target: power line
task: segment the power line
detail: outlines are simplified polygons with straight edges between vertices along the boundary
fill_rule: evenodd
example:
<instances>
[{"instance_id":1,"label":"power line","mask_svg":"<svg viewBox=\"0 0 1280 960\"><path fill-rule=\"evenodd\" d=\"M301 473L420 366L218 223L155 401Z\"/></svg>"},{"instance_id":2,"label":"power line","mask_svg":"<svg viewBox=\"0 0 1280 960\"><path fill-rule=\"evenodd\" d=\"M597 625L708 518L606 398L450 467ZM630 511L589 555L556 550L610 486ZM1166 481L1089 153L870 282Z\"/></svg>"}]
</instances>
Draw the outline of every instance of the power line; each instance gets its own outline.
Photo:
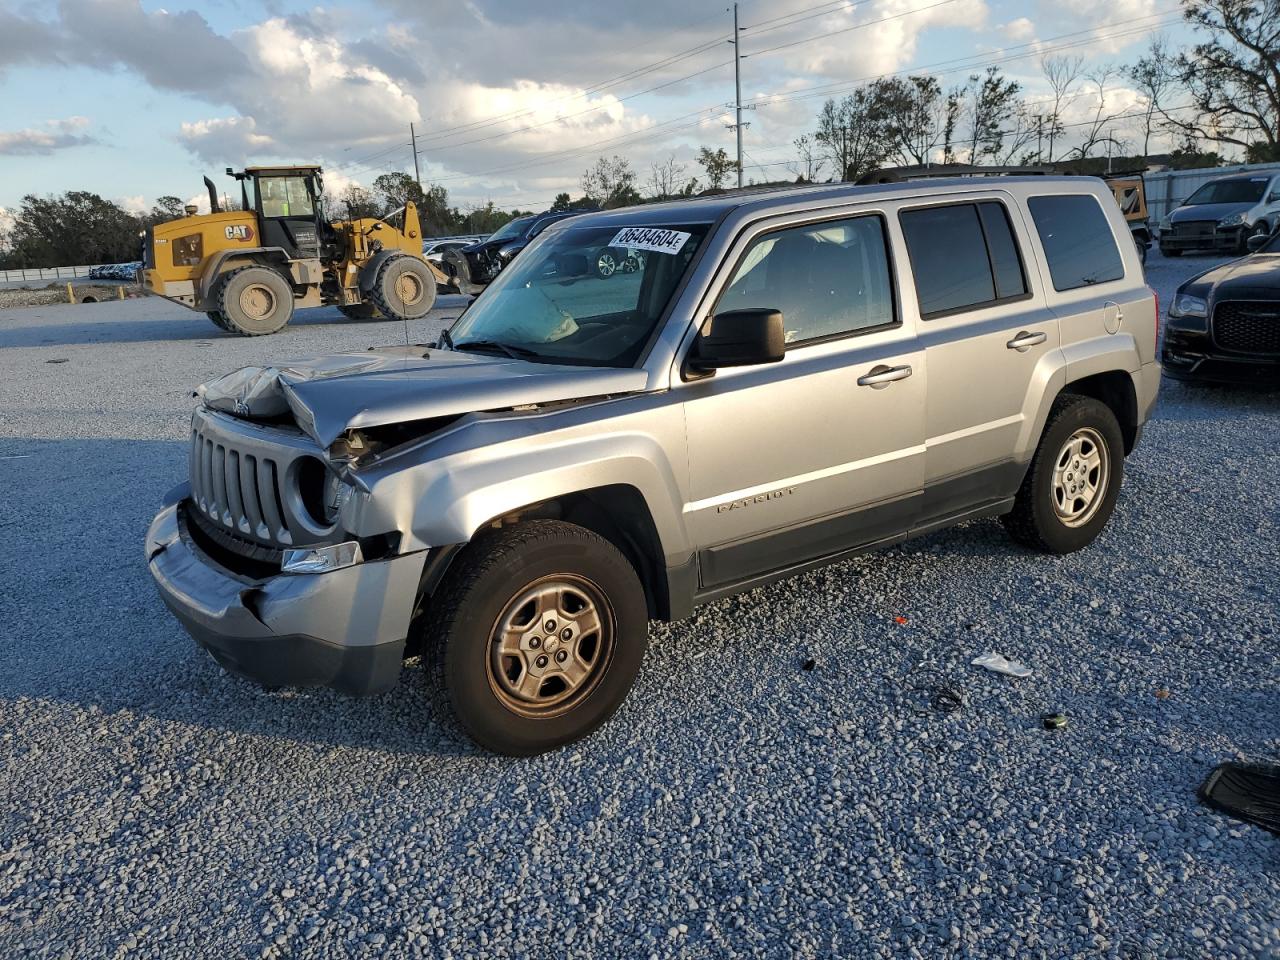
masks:
<instances>
[{"instance_id":1,"label":"power line","mask_svg":"<svg viewBox=\"0 0 1280 960\"><path fill-rule=\"evenodd\" d=\"M940 0L934 3L926 6L835 30L756 51L750 54L744 54L744 57L755 57L819 40L826 40L833 36L863 29L876 25L924 12L957 2L957 0Z\"/></svg>"}]
</instances>

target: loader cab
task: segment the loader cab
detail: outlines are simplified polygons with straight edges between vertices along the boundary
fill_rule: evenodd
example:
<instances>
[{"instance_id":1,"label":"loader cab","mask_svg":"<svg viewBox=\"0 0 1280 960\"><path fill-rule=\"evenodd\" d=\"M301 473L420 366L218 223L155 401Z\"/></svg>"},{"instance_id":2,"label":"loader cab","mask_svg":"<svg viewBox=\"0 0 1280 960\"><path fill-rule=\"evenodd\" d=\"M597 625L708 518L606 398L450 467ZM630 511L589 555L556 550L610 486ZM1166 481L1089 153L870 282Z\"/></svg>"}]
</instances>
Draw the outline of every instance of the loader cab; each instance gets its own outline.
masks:
<instances>
[{"instance_id":1,"label":"loader cab","mask_svg":"<svg viewBox=\"0 0 1280 960\"><path fill-rule=\"evenodd\" d=\"M285 250L290 259L314 258L320 256L322 214L321 209L322 186L319 166L298 166L294 167L250 167L238 173L228 169L228 173L241 183L244 208L255 212L260 225L261 245L265 247L279 247Z\"/></svg>"}]
</instances>

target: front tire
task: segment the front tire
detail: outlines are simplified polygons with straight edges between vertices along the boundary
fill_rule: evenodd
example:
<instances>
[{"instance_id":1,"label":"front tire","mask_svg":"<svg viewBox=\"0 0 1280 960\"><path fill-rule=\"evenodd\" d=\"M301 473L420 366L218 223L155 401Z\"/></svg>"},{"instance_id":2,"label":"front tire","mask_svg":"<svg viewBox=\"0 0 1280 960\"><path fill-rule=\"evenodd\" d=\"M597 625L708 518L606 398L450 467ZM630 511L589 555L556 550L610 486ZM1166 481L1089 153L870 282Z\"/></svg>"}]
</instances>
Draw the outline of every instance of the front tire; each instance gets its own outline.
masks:
<instances>
[{"instance_id":1,"label":"front tire","mask_svg":"<svg viewBox=\"0 0 1280 960\"><path fill-rule=\"evenodd\" d=\"M487 534L466 548L433 600L427 639L442 657L445 685L456 716L473 741L490 750L512 756L533 756L587 736L613 715L632 686L647 645L647 608L643 588L631 564L613 544L583 528L559 521L535 520Z\"/></svg>"},{"instance_id":2,"label":"front tire","mask_svg":"<svg viewBox=\"0 0 1280 960\"><path fill-rule=\"evenodd\" d=\"M212 311L207 311L207 315L210 320L215 326L224 331L231 332L227 324L225 317L217 310Z\"/></svg>"},{"instance_id":3,"label":"front tire","mask_svg":"<svg viewBox=\"0 0 1280 960\"><path fill-rule=\"evenodd\" d=\"M225 330L242 336L257 336L273 334L286 326L293 314L294 300L292 287L279 272L268 267L252 266L239 268L228 273L218 286L217 311L225 322Z\"/></svg>"},{"instance_id":4,"label":"front tire","mask_svg":"<svg viewBox=\"0 0 1280 960\"><path fill-rule=\"evenodd\" d=\"M1111 409L1094 398L1068 394L1056 399L1027 475L1017 495L1013 511L1001 519L1012 538L1023 545L1052 554L1065 554L1083 549L1097 538L1112 514L1123 479L1124 443L1119 424Z\"/></svg>"},{"instance_id":5,"label":"front tire","mask_svg":"<svg viewBox=\"0 0 1280 960\"><path fill-rule=\"evenodd\" d=\"M414 256L405 255L389 258L379 267L370 295L372 304L383 317L399 321L416 320L426 316L433 308L436 297L436 281L434 275L424 261Z\"/></svg>"}]
</instances>

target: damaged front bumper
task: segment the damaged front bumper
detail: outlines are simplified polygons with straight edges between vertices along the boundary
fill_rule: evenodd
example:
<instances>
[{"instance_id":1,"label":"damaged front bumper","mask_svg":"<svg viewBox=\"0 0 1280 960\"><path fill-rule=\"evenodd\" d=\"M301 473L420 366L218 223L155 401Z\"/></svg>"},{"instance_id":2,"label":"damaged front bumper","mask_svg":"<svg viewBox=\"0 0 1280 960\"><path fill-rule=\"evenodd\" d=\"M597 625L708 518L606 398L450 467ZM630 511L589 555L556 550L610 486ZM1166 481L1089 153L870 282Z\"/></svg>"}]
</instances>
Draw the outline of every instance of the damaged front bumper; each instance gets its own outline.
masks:
<instances>
[{"instance_id":1,"label":"damaged front bumper","mask_svg":"<svg viewBox=\"0 0 1280 960\"><path fill-rule=\"evenodd\" d=\"M235 574L209 557L191 537L181 501L166 506L152 523L146 538L146 558L161 597L189 633L225 670L270 686L326 686L359 696L389 691L398 681L413 608L425 562L426 552L401 555L318 574L284 574L255 579Z\"/></svg>"}]
</instances>

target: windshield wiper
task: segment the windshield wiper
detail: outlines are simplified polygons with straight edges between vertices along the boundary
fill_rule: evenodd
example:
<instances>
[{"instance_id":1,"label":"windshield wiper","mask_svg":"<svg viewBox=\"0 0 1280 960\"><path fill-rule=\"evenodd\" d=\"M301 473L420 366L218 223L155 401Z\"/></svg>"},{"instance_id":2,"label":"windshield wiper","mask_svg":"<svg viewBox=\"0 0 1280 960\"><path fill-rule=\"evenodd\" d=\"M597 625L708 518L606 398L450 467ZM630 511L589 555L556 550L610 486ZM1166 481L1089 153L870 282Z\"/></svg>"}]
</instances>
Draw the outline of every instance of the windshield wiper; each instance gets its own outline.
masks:
<instances>
[{"instance_id":1,"label":"windshield wiper","mask_svg":"<svg viewBox=\"0 0 1280 960\"><path fill-rule=\"evenodd\" d=\"M511 345L492 340L479 339L466 341L452 346L456 351L498 352L512 359L533 359L542 357L542 355L530 349Z\"/></svg>"}]
</instances>

